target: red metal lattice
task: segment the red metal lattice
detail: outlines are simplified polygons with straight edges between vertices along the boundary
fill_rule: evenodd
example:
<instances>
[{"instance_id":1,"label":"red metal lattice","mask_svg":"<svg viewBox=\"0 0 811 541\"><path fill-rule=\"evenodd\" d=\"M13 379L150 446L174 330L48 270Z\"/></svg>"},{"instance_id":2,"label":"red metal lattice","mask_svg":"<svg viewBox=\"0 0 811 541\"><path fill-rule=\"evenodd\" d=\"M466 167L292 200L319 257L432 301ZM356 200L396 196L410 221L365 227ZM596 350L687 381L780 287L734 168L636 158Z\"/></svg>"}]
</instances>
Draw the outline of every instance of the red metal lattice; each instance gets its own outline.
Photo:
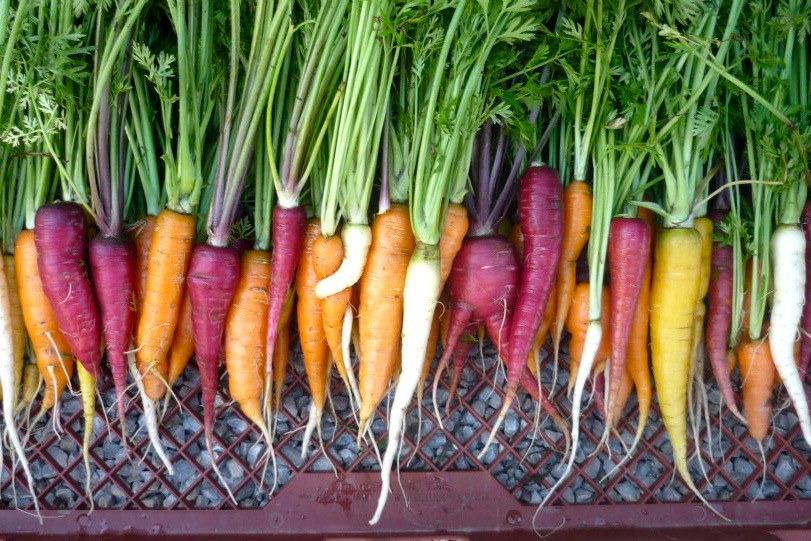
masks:
<instances>
[{"instance_id":1,"label":"red metal lattice","mask_svg":"<svg viewBox=\"0 0 811 541\"><path fill-rule=\"evenodd\" d=\"M533 438L534 406L526 396L507 424L508 436L502 431L482 461L477 458L501 403L503 375L493 361L494 353L488 345L481 362L474 354L465 370L460 387L461 400L454 400L443 431L435 419L428 387L423 405L420 443L412 460L406 464L416 445L417 405L412 406L408 417L402 469L410 473L403 493L395 495L394 501L402 503L410 496L428 494L419 483L446 483L455 472L485 472L512 496L515 507L537 503L561 473L561 455L551 447L563 448L563 437L549 421L540 424L542 434ZM118 460L109 452L118 446L118 420L112 420L112 440L100 408L91 454L96 509L141 510L232 509L203 449L199 392L193 366L176 390L178 402L171 402L163 418L161 436L180 475L170 476L148 449L148 440L143 429L132 437L128 460ZM774 502L795 501L811 497L811 452L803 441L794 415L785 411L768 444L766 479L763 483L760 453L739 423L726 413L720 426L716 405L709 420L716 437L720 429L723 459L711 457L703 427L700 453L705 470L692 460L693 478L709 500L742 505L757 498ZM289 497L298 478L309 479L308 472L331 472L333 467L316 447L304 461L299 456L308 395L299 352L295 351L282 402L284 414L277 425L276 453L280 466L280 487L269 501L267 488L273 477L266 474L262 491L259 434L224 395L220 399L215 433L218 463L233 481L231 487L243 508L270 508ZM605 451L590 456L603 430L592 403L585 411L582 446L574 475L565 481L550 506L563 510L585 503L600 506L616 506L618 510L667 509L673 504L692 504L697 500L676 481L671 483L670 448L655 406L641 446L620 474L601 481L608 464ZM36 466L36 488L41 505L45 510L90 509L83 487L85 474L80 452L82 423L77 397L65 398L62 439L47 425L35 429L29 457ZM341 413L334 422L330 417L323 423L325 450L341 479L354 479L323 500L348 510L357 498L366 508L375 494L374 476L361 473L379 470L373 448L356 448L352 412L342 407L347 400L337 380L333 382L333 399ZM20 508L30 511L33 506L18 468L14 487L9 477L10 465L6 459L0 489L3 509L15 508L13 488ZM562 369L554 401L568 418L570 405L565 395L565 374ZM618 430L629 442L636 427L636 409L628 412ZM384 442L385 402L373 426L378 442ZM131 435L141 414L140 403L131 400L128 418ZM316 483L323 488L336 481L327 473ZM623 449L615 440L612 446L615 462ZM367 516L351 515L356 530ZM439 400L443 407L447 391L443 381ZM546 365L544 381L551 381L551 368ZM111 389L104 390L105 403L110 404ZM760 501L737 512L765 505ZM305 533L304 524L290 530Z\"/></svg>"}]
</instances>

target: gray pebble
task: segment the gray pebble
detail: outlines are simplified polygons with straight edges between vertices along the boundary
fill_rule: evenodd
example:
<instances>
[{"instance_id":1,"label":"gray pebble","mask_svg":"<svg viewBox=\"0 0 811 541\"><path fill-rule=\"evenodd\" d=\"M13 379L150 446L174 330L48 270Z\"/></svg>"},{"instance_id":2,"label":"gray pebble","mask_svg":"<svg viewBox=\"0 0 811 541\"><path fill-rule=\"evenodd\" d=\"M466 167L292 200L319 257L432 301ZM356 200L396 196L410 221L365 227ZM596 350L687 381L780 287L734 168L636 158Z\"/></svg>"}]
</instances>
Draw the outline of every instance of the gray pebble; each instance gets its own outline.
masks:
<instances>
[{"instance_id":1,"label":"gray pebble","mask_svg":"<svg viewBox=\"0 0 811 541\"><path fill-rule=\"evenodd\" d=\"M262 446L254 444L250 446L247 452L247 458L248 464L255 467L264 450Z\"/></svg>"},{"instance_id":2,"label":"gray pebble","mask_svg":"<svg viewBox=\"0 0 811 541\"><path fill-rule=\"evenodd\" d=\"M348 411L349 403L348 397L340 395L336 395L338 396L333 397L333 404L337 413Z\"/></svg>"},{"instance_id":3,"label":"gray pebble","mask_svg":"<svg viewBox=\"0 0 811 541\"><path fill-rule=\"evenodd\" d=\"M50 450L50 454L57 464L63 468L67 466L68 458L68 454L59 447L52 447Z\"/></svg>"},{"instance_id":4,"label":"gray pebble","mask_svg":"<svg viewBox=\"0 0 811 541\"><path fill-rule=\"evenodd\" d=\"M520 423L516 415L511 411L507 416L504 422L504 432L506 436L511 437L515 436L518 432L520 427Z\"/></svg>"},{"instance_id":5,"label":"gray pebble","mask_svg":"<svg viewBox=\"0 0 811 541\"><path fill-rule=\"evenodd\" d=\"M228 475L235 480L241 480L244 476L244 470L235 460L231 459L226 462L226 468Z\"/></svg>"},{"instance_id":6,"label":"gray pebble","mask_svg":"<svg viewBox=\"0 0 811 541\"><path fill-rule=\"evenodd\" d=\"M342 464L347 467L354 461L356 457L356 453L351 450L352 449L347 448L343 448L338 453L340 457Z\"/></svg>"},{"instance_id":7,"label":"gray pebble","mask_svg":"<svg viewBox=\"0 0 811 541\"><path fill-rule=\"evenodd\" d=\"M98 507L103 508L108 508L112 506L113 502L113 497L109 490L102 490L95 495L95 502Z\"/></svg>"},{"instance_id":8,"label":"gray pebble","mask_svg":"<svg viewBox=\"0 0 811 541\"><path fill-rule=\"evenodd\" d=\"M471 407L479 416L484 417L486 409L486 405L484 401L480 399L476 399L473 403Z\"/></svg>"},{"instance_id":9,"label":"gray pebble","mask_svg":"<svg viewBox=\"0 0 811 541\"><path fill-rule=\"evenodd\" d=\"M470 426L464 426L460 429L458 438L462 441L466 441L472 437L474 433L474 429Z\"/></svg>"},{"instance_id":10,"label":"gray pebble","mask_svg":"<svg viewBox=\"0 0 811 541\"><path fill-rule=\"evenodd\" d=\"M226 424L231 428L239 433L241 433L247 430L248 426L244 419L241 416L233 415L226 420Z\"/></svg>"},{"instance_id":11,"label":"gray pebble","mask_svg":"<svg viewBox=\"0 0 811 541\"><path fill-rule=\"evenodd\" d=\"M617 492L618 492L624 501L632 502L637 500L640 494L640 490L636 486L631 483L627 482L620 482L616 487Z\"/></svg>"},{"instance_id":12,"label":"gray pebble","mask_svg":"<svg viewBox=\"0 0 811 541\"><path fill-rule=\"evenodd\" d=\"M575 492L575 498L578 503L585 503L590 501L593 499L594 493L590 489L584 488L578 488Z\"/></svg>"},{"instance_id":13,"label":"gray pebble","mask_svg":"<svg viewBox=\"0 0 811 541\"><path fill-rule=\"evenodd\" d=\"M775 469L775 473L778 478L785 483L789 481L794 474L796 470L788 456L782 455L779 459L778 463Z\"/></svg>"},{"instance_id":14,"label":"gray pebble","mask_svg":"<svg viewBox=\"0 0 811 541\"><path fill-rule=\"evenodd\" d=\"M584 473L587 477L592 479L596 479L599 474L601 467L601 462L595 456L585 465L584 469Z\"/></svg>"}]
</instances>

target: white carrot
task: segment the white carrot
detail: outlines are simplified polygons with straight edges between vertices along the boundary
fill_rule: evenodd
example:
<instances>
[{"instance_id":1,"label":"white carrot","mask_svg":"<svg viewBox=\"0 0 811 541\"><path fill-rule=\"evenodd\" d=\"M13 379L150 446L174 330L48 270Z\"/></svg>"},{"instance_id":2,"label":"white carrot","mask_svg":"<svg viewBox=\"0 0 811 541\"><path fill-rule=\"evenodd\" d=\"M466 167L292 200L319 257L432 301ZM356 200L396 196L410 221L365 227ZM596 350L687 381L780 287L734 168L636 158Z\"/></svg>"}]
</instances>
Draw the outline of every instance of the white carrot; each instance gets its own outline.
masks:
<instances>
[{"instance_id":1,"label":"white carrot","mask_svg":"<svg viewBox=\"0 0 811 541\"><path fill-rule=\"evenodd\" d=\"M26 478L31 496L34 503L37 515L39 515L39 506L33 480L25 453L17 431L14 415L14 411L18 390L15 384L14 344L11 321L11 312L8 285L4 269L0 264L0 386L3 392L3 399L2 404L5 429L11 443L13 450L18 456Z\"/></svg>"},{"instance_id":2,"label":"white carrot","mask_svg":"<svg viewBox=\"0 0 811 541\"><path fill-rule=\"evenodd\" d=\"M798 337L798 332L804 304L804 296L806 276L805 261L806 243L804 233L798 225L779 225L772 236L772 258L774 277L774 293L769 334L769 345L775 366L784 384L796 411L805 441L811 446L811 419L804 389L794 357L794 344Z\"/></svg>"},{"instance_id":3,"label":"white carrot","mask_svg":"<svg viewBox=\"0 0 811 541\"><path fill-rule=\"evenodd\" d=\"M363 272L371 243L371 228L366 224L347 223L341 230L341 237L344 248L344 258L338 270L333 274L321 280L316 284L315 293L318 298L322 299L338 293L358 282Z\"/></svg>"},{"instance_id":4,"label":"white carrot","mask_svg":"<svg viewBox=\"0 0 811 541\"><path fill-rule=\"evenodd\" d=\"M381 489L375 514L368 524L374 525L378 522L385 506L389 491L391 469L399 449L407 409L413 397L420 380L435 309L440 296L440 264L438 246L419 243L415 249L408 266L403 293L402 360L400 372L392 402L388 431L388 443L381 468Z\"/></svg>"}]
</instances>

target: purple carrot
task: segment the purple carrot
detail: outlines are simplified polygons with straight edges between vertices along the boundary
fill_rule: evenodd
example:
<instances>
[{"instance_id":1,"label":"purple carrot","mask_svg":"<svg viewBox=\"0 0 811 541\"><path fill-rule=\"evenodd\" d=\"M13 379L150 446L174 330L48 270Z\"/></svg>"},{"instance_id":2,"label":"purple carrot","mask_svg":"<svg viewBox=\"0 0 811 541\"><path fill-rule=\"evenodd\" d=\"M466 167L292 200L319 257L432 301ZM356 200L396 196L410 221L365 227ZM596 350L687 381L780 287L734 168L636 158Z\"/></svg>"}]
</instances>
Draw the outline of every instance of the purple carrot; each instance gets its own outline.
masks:
<instances>
[{"instance_id":1,"label":"purple carrot","mask_svg":"<svg viewBox=\"0 0 811 541\"><path fill-rule=\"evenodd\" d=\"M122 439L125 439L125 400L127 369L126 353L130 348L135 314L133 304L135 285L136 252L134 244L124 237L105 237L98 235L89 243L89 262L95 294L99 304L108 359L116 392L118 412L121 423Z\"/></svg>"},{"instance_id":2,"label":"purple carrot","mask_svg":"<svg viewBox=\"0 0 811 541\"><path fill-rule=\"evenodd\" d=\"M234 248L216 247L209 244L201 244L196 246L192 254L187 279L188 289L192 306L192 320L196 360L200 374L205 435L207 440L211 439L214 423L214 405L217 387L222 342L227 312L236 289L239 276L239 254Z\"/></svg>"},{"instance_id":3,"label":"purple carrot","mask_svg":"<svg viewBox=\"0 0 811 541\"><path fill-rule=\"evenodd\" d=\"M272 250L271 263L272 273L269 288L268 322L266 346L266 361L265 366L268 385L272 382L273 367L272 363L278 331L278 326L285 300L294 277L303 242L306 223L306 213L302 207L287 208L276 206L273 211L272 220Z\"/></svg>"},{"instance_id":4,"label":"purple carrot","mask_svg":"<svg viewBox=\"0 0 811 541\"><path fill-rule=\"evenodd\" d=\"M610 277L610 332L611 354L608 369L608 397L605 411L611 411L619 395L622 379L625 372L628 344L633 321L640 294L642 281L650 253L651 237L652 233L647 223L643 219L619 217L612 219L609 233L608 254Z\"/></svg>"},{"instance_id":5,"label":"purple carrot","mask_svg":"<svg viewBox=\"0 0 811 541\"><path fill-rule=\"evenodd\" d=\"M541 322L544 310L553 286L561 253L563 212L563 195L560 180L556 171L550 167L533 165L526 170L521 180L518 198L519 221L524 240L524 251L519 288L512 323L505 332L509 337L509 348L504 359L507 365L507 386L505 400L498 418L493 428L494 434L504 419L515 396L522 372Z\"/></svg>"},{"instance_id":6,"label":"purple carrot","mask_svg":"<svg viewBox=\"0 0 811 541\"><path fill-rule=\"evenodd\" d=\"M802 375L806 374L811 363L811 248L807 248L805 254L806 268L805 297L806 301L804 304L801 325L800 371ZM802 226L805 234L806 246L811 246L811 200L805 206L802 218Z\"/></svg>"},{"instance_id":7,"label":"purple carrot","mask_svg":"<svg viewBox=\"0 0 811 541\"><path fill-rule=\"evenodd\" d=\"M451 372L451 378L448 390L448 396L445 407L445 415L449 415L450 406L457 389L461 376L462 370L475 343L475 334L478 326L478 322L471 322L466 328L465 333L462 338L458 341L453 351L452 356L453 362ZM441 373L438 367L437 374Z\"/></svg>"},{"instance_id":8,"label":"purple carrot","mask_svg":"<svg viewBox=\"0 0 811 541\"><path fill-rule=\"evenodd\" d=\"M34 233L38 257L38 266L44 290L53 308L57 322L75 356L89 374L98 379L100 372L101 350L101 334L98 310L87 272L87 227L84 211L77 203L61 202L41 206L36 212Z\"/></svg>"},{"instance_id":9,"label":"purple carrot","mask_svg":"<svg viewBox=\"0 0 811 541\"><path fill-rule=\"evenodd\" d=\"M733 287L733 276L734 254L731 246L715 242L712 247L711 258L711 270L709 286L708 312L706 334L706 343L709 359L714 376L724 399L733 414L742 420L744 419L737 406L730 376L728 360L731 354L728 342L731 326Z\"/></svg>"}]
</instances>

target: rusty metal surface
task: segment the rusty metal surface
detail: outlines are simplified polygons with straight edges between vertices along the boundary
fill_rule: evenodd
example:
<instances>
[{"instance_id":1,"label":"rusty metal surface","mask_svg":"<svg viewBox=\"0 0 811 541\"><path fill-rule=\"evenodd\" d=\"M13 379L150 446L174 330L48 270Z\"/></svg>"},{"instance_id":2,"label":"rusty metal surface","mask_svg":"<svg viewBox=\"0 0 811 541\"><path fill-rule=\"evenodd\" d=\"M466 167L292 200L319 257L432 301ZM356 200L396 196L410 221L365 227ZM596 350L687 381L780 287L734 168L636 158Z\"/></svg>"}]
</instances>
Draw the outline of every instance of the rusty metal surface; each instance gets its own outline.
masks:
<instances>
[{"instance_id":1,"label":"rusty metal surface","mask_svg":"<svg viewBox=\"0 0 811 541\"><path fill-rule=\"evenodd\" d=\"M517 413L519 430L509 437L499 433L493 455L483 462L476 458L496 414L502 392L495 363L482 366L472 357L466 372L462 398L453 402L451 409L456 430L443 431L435 420L428 396L423 405L424 425L414 461L403 467L402 484L392 482L393 493L380 524L373 529L366 524L372 514L380 481L373 449L365 447L344 467L330 443L353 434L351 414L344 415L327 435L326 448L339 473L313 473L323 461L316 450L304 461L296 459L302 432L294 430L306 421L286 410L289 428L275 439L278 460L293 474L267 503L261 502L236 511L226 498L201 508L195 496L202 486L223 496L214 472L198 451L202 430L179 442L167 428L161 436L173 449L174 463L186 462L195 470L193 481L179 484L151 455L142 462L126 460L111 465L102 455L102 445L111 438L103 422L94 435L92 450L94 492L113 486L125 496L91 514L83 491L84 469L79 455L71 455L65 468L53 456L60 441L52 430L42 429L29 457L57 471L53 478L37 480L37 490L45 518L41 527L32 515L13 510L8 475L1 484L0 536L23 539L31 535L49 537L86 535L175 536L230 538L261 538L267 535L322 537L448 533L481 540L500 533L511 533L517 538L535 538L534 529L560 539L586 538L596 530L620 533L645 528L649 538L724 540L725 532L754 539L795 540L796 528L811 527L811 500L796 486L811 477L811 455L795 423L786 429L777 427L768 448L766 479L772 489L766 498L758 493L761 485L760 455L741 426L723 414L722 441L725 460L710 457L706 444L700 450L710 487L693 460L694 479L705 494L711 487L715 506L733 522L727 523L712 514L673 477L667 438L655 407L642 446L620 474L603 481L589 473L594 461L608 462L604 452L582 459L550 505L533 518L536 509L527 496L536 488L544 493L554 482L553 474L561 459L562 439L548 422L540 426L549 441L533 436L534 407L526 397ZM235 461L245 473L231 487L234 492L259 489L262 468L251 465L244 452L259 436L246 422L244 431L222 429L223 420L242 415L223 395L218 415L218 464ZM163 427L186 415L202 424L197 386L180 386L178 404L171 404L164 418ZM586 455L599 439L600 427L593 403L585 410L584 443ZM306 382L299 362L293 362L285 394L306 395ZM78 445L81 441L81 415L78 411L64 418L65 436ZM752 472L744 477L731 473L727 458L734 456L752 463ZM131 457L142 457L149 443L142 430L132 441ZM619 428L626 437L636 429L636 410L631 409ZM558 385L555 403L567 417L570 405L565 396L565 385ZM616 490L621 482L636 486L638 497L629 502ZM52 496L57 490L70 491L74 497L68 509ZM585 501L573 500L571 487L588 487L591 497ZM789 476L778 475L775 464L781 459L793 465ZM413 430L407 435L404 456L410 455L416 440ZM134 485L124 471L138 467L142 479ZM458 430L464 417L476 428L463 436ZM16 489L22 496L26 487L19 469L16 474ZM490 397L484 411L471 405L483 396ZM716 432L720 426L716 410L709 422ZM129 407L135 415L141 407L134 400ZM385 420L385 406L381 406L377 419ZM117 420L110 425L117 442ZM415 420L417 407L413 404L409 416ZM639 475L641 464L652 474ZM785 530L788 537L782 537L771 530ZM341 394L338 383L333 383L334 394ZM436 439L446 442L439 453ZM517 472L507 479L503 471Z\"/></svg>"}]
</instances>

